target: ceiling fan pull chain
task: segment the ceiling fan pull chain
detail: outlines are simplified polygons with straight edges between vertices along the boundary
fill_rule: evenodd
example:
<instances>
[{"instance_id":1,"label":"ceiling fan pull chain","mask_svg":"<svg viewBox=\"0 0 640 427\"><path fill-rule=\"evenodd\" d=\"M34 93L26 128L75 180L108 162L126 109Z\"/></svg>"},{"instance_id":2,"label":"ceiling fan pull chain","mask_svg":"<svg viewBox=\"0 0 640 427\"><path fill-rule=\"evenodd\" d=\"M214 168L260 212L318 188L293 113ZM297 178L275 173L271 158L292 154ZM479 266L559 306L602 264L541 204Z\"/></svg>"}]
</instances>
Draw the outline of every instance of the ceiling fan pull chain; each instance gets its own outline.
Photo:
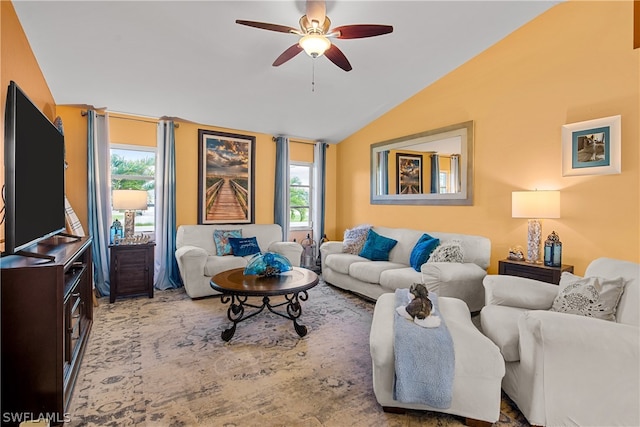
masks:
<instances>
[{"instance_id":1,"label":"ceiling fan pull chain","mask_svg":"<svg viewBox=\"0 0 640 427\"><path fill-rule=\"evenodd\" d=\"M312 92L315 92L315 58L312 58Z\"/></svg>"}]
</instances>

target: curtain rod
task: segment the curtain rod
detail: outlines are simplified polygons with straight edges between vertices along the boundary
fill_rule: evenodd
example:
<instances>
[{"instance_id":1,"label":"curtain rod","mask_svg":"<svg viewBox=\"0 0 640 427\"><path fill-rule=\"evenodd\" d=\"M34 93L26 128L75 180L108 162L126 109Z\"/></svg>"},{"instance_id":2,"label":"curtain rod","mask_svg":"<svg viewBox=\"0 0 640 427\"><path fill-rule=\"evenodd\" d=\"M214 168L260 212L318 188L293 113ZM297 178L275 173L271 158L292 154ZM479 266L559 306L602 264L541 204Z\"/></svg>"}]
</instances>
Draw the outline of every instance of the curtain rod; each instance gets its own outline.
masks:
<instances>
[{"instance_id":1,"label":"curtain rod","mask_svg":"<svg viewBox=\"0 0 640 427\"><path fill-rule=\"evenodd\" d=\"M114 116L111 118L116 119L129 120L142 122L153 123L158 123L159 119L158 120L139 118L134 117L118 116ZM86 110L82 110L81 113L82 116L86 116L88 113ZM97 116L104 117L104 114L97 113L96 112ZM174 123L174 127L178 128L179 127L179 123Z\"/></svg>"},{"instance_id":2,"label":"curtain rod","mask_svg":"<svg viewBox=\"0 0 640 427\"><path fill-rule=\"evenodd\" d=\"M305 144L315 145L321 142L323 141L314 141L310 142L304 141L294 140L290 140L290 142ZM272 141L275 142L277 138L278 137L272 137Z\"/></svg>"}]
</instances>

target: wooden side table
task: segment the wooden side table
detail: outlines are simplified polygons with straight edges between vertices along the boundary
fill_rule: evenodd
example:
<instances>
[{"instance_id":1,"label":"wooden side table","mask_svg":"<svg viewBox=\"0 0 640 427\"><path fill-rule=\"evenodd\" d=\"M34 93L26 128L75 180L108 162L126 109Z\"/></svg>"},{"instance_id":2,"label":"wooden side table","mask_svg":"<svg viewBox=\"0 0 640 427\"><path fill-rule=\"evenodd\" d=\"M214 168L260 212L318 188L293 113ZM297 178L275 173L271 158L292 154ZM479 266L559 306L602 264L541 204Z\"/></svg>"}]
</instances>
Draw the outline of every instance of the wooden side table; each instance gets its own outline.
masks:
<instances>
[{"instance_id":1,"label":"wooden side table","mask_svg":"<svg viewBox=\"0 0 640 427\"><path fill-rule=\"evenodd\" d=\"M153 298L154 257L154 251L155 243L149 243L145 244L128 244L110 245L110 303L115 302L116 298L120 296L126 296L147 294L149 298Z\"/></svg>"},{"instance_id":2,"label":"wooden side table","mask_svg":"<svg viewBox=\"0 0 640 427\"><path fill-rule=\"evenodd\" d=\"M543 264L534 264L523 261L518 261L505 259L499 261L499 275L510 275L528 278L554 284L559 284L561 274L566 271L567 272L573 273L574 266L564 264L560 267L550 267Z\"/></svg>"}]
</instances>

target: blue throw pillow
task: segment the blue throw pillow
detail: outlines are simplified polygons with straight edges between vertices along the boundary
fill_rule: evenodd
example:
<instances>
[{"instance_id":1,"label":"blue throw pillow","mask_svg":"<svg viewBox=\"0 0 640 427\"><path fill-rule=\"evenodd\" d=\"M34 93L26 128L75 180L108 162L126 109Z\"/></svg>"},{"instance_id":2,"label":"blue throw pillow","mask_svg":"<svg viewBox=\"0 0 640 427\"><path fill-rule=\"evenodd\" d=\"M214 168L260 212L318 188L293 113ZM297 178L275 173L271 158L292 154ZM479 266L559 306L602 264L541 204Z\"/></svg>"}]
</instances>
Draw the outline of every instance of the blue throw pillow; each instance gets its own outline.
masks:
<instances>
[{"instance_id":1,"label":"blue throw pillow","mask_svg":"<svg viewBox=\"0 0 640 427\"><path fill-rule=\"evenodd\" d=\"M419 272L421 271L421 265L425 263L428 259L430 255L439 244L440 243L439 239L431 237L431 236L425 233L420 238L414 247L411 253L410 258L410 264L412 268Z\"/></svg>"},{"instance_id":2,"label":"blue throw pillow","mask_svg":"<svg viewBox=\"0 0 640 427\"><path fill-rule=\"evenodd\" d=\"M228 239L232 249L234 256L246 256L255 254L261 252L257 242L256 237L239 238L229 237Z\"/></svg>"},{"instance_id":3,"label":"blue throw pillow","mask_svg":"<svg viewBox=\"0 0 640 427\"><path fill-rule=\"evenodd\" d=\"M367 239L359 255L373 261L388 261L389 257L389 253L397 243L397 241L393 239L382 236L371 230L370 230L367 236Z\"/></svg>"}]
</instances>

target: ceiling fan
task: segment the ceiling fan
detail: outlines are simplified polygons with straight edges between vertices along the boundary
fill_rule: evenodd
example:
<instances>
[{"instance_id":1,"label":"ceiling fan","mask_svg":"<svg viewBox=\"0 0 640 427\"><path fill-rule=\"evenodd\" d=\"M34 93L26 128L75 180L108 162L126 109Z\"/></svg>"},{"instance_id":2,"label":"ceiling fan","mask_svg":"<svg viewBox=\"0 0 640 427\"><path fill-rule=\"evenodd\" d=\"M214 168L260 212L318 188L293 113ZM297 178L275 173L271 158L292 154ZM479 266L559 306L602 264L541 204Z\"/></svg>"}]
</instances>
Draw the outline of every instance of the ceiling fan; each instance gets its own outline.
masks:
<instances>
[{"instance_id":1,"label":"ceiling fan","mask_svg":"<svg viewBox=\"0 0 640 427\"><path fill-rule=\"evenodd\" d=\"M351 71L352 67L343 52L329 40L333 38L342 39L353 39L377 36L393 32L393 27L388 25L366 24L358 24L348 25L331 28L331 21L326 14L326 2L322 0L306 0L306 14L301 17L299 23L300 29L282 25L244 20L236 20L237 24L273 31L294 34L300 36L298 42L287 49L274 61L273 66L278 66L288 61L304 50L310 56L314 58L324 55L332 62L345 71Z\"/></svg>"}]
</instances>

